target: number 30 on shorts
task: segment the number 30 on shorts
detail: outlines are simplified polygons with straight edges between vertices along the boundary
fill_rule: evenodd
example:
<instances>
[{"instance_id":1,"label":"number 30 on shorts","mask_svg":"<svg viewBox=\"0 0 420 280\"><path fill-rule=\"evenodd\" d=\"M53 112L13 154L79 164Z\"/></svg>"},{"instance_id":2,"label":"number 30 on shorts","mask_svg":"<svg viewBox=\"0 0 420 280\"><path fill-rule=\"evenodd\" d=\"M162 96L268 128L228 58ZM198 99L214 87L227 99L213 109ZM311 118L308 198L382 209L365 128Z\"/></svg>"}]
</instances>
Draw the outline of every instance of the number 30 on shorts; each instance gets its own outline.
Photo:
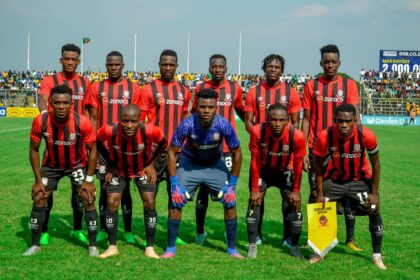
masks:
<instances>
[{"instance_id":1,"label":"number 30 on shorts","mask_svg":"<svg viewBox=\"0 0 420 280\"><path fill-rule=\"evenodd\" d=\"M72 172L72 176L75 182L81 183L83 182L85 178L84 173L82 169L78 169Z\"/></svg>"}]
</instances>

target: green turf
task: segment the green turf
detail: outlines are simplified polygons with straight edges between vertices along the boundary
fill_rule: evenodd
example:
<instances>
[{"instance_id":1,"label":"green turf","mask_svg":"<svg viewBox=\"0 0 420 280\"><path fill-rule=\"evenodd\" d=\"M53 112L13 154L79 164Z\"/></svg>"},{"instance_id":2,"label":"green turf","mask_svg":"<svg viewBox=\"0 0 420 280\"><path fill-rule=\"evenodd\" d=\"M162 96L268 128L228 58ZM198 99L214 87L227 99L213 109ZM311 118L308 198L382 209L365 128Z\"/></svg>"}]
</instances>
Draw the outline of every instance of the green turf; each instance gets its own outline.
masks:
<instances>
[{"instance_id":1,"label":"green turf","mask_svg":"<svg viewBox=\"0 0 420 280\"><path fill-rule=\"evenodd\" d=\"M380 145L381 175L380 194L385 233L383 244L383 255L388 271L380 271L370 263L371 249L367 217L357 218L356 235L358 243L365 251L358 253L350 252L341 242L321 263L314 265L290 257L281 245L282 229L279 191L271 188L267 193L264 227L264 238L268 244L259 247L258 259L234 260L227 257L223 240L224 227L221 203L211 203L206 222L206 229L209 234L207 243L201 247L194 244L195 236L194 203L189 203L185 209L181 227L181 238L192 244L178 248L177 257L171 260L151 260L144 257L142 245L128 245L123 241L122 220L120 218L119 247L121 256L105 260L88 258L86 247L70 239L69 234L72 224L72 213L70 203L70 186L67 179L62 180L56 193L50 224L50 245L44 247L39 255L32 257L20 256L30 246L31 234L28 225L31 208L30 194L33 177L28 157L30 119L0 118L0 208L0 279L7 279L118 279L162 279L167 276L171 279L290 279L334 279L339 278L362 279L420 279L419 197L420 177L418 160L420 153L420 127L371 127L377 136ZM246 254L247 238L245 220L246 204L248 196L247 178L249 163L248 140L245 132L241 129L240 137L244 154L244 161L238 189L238 246L241 253ZM157 207L159 218L156 239L156 250L160 255L166 247L166 192L163 188L158 195ZM134 211L133 229L137 240L142 243L144 234L142 208L138 191L132 188ZM343 241L345 236L343 218L339 216L339 241ZM307 177L305 173L302 186L304 201L308 196ZM306 219L300 244L305 244L307 234ZM103 242L100 246L101 253L107 246ZM309 250L303 250L304 256L309 256Z\"/></svg>"}]
</instances>

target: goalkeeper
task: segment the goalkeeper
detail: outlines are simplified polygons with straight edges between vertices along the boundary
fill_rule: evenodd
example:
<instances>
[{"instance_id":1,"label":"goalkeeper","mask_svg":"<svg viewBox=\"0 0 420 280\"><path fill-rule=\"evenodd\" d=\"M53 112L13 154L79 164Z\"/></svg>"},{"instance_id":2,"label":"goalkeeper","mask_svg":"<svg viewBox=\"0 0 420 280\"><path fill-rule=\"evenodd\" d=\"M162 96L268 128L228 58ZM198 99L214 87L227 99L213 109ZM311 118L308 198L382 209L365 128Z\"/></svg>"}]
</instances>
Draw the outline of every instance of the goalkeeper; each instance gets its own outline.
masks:
<instances>
[{"instance_id":1,"label":"goalkeeper","mask_svg":"<svg viewBox=\"0 0 420 280\"><path fill-rule=\"evenodd\" d=\"M227 249L228 255L235 258L243 258L236 249L237 214L236 207L236 186L242 162L242 154L238 138L229 122L222 117L216 114L218 93L211 89L202 89L197 93L198 103L196 113L183 120L173 136L168 152L168 159L167 163L171 186L170 190L169 215L167 227L168 233L168 246L161 258L173 258L176 253L175 241L177 237L182 213L182 207L186 206L187 199L192 200L195 192L199 185L206 185L209 189L212 200L220 200L224 207L224 218L226 227L228 248ZM232 172L230 174L222 158L222 146L225 139L233 158ZM178 168L176 164L176 154L181 150L181 155Z\"/></svg>"}]
</instances>

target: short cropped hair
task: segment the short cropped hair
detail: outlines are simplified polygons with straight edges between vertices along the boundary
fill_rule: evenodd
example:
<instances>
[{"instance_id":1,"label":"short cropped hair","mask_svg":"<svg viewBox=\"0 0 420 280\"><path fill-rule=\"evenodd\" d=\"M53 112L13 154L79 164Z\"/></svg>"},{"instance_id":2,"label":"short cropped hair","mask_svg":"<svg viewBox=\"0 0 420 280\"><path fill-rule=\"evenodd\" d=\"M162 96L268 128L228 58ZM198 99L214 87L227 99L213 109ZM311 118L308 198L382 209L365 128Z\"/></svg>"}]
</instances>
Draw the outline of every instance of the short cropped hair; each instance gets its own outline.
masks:
<instances>
[{"instance_id":1,"label":"short cropped hair","mask_svg":"<svg viewBox=\"0 0 420 280\"><path fill-rule=\"evenodd\" d=\"M321 57L322 59L323 54L328 53L336 53L340 58L340 52L337 46L333 44L329 44L324 46L320 49Z\"/></svg>"},{"instance_id":2,"label":"short cropped hair","mask_svg":"<svg viewBox=\"0 0 420 280\"><path fill-rule=\"evenodd\" d=\"M69 94L71 97L73 94L73 90L69 87L68 86L63 84L64 85L58 85L52 88L51 87L50 93L51 97L55 94Z\"/></svg>"},{"instance_id":3,"label":"short cropped hair","mask_svg":"<svg viewBox=\"0 0 420 280\"><path fill-rule=\"evenodd\" d=\"M69 43L70 44L67 44L63 46L62 45L61 54L63 55L65 51L69 51L76 52L80 55L81 54L81 50L80 49L77 45Z\"/></svg>"},{"instance_id":4,"label":"short cropped hair","mask_svg":"<svg viewBox=\"0 0 420 280\"><path fill-rule=\"evenodd\" d=\"M177 53L173 50L167 49L163 51L162 52L160 55L159 61L161 60L162 56L172 56L176 58L176 62L178 58L177 55Z\"/></svg>"},{"instance_id":5,"label":"short cropped hair","mask_svg":"<svg viewBox=\"0 0 420 280\"><path fill-rule=\"evenodd\" d=\"M216 99L218 98L218 94L214 89L208 88L204 88L206 89L202 89L197 93L197 97L199 98L212 99Z\"/></svg>"}]
</instances>

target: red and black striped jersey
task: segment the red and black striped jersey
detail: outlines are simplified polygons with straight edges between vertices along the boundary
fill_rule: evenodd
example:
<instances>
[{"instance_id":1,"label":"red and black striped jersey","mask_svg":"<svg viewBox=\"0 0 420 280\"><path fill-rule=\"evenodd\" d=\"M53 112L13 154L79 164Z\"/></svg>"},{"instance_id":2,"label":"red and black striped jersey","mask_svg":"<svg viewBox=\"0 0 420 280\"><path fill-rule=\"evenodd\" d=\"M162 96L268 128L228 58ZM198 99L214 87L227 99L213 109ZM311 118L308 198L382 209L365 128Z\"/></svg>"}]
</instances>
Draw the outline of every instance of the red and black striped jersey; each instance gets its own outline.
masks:
<instances>
[{"instance_id":1,"label":"red and black striped jersey","mask_svg":"<svg viewBox=\"0 0 420 280\"><path fill-rule=\"evenodd\" d=\"M235 117L234 110L243 111L244 107L242 100L242 90L240 86L232 81L224 80L223 84L217 85L213 84L212 81L203 82L196 87L196 93L201 90L207 88L212 88L218 93L219 97L217 101L218 108L217 113L229 121L236 133L236 122ZM192 111L195 111L197 107L198 98L196 94L194 96L194 101ZM230 152L228 146L224 142L223 149L224 153Z\"/></svg>"},{"instance_id":2,"label":"red and black striped jersey","mask_svg":"<svg viewBox=\"0 0 420 280\"><path fill-rule=\"evenodd\" d=\"M332 125L334 120L334 113L336 108L343 103L358 105L359 103L359 96L356 82L350 79L338 75L336 80L329 81L322 77L311 80L305 85L302 107L310 111L309 138L308 143L309 149L315 146L318 134L323 130Z\"/></svg>"},{"instance_id":3,"label":"red and black striped jersey","mask_svg":"<svg viewBox=\"0 0 420 280\"><path fill-rule=\"evenodd\" d=\"M92 94L85 104L98 109L98 114L97 125L98 129L105 125L117 124L121 117L123 107L129 104L135 104L140 107L140 90L138 84L131 82L124 78L120 82L114 83L108 79L92 84Z\"/></svg>"},{"instance_id":4,"label":"red and black striped jersey","mask_svg":"<svg viewBox=\"0 0 420 280\"><path fill-rule=\"evenodd\" d=\"M34 119L30 136L31 140L39 143L44 137L46 145L42 165L57 169L62 169L69 170L87 166L87 154L84 145L88 145L94 143L96 140L96 136L92 125L87 117L70 111L69 120L64 124L60 124L54 121L54 114L51 110L50 112L39 115Z\"/></svg>"},{"instance_id":5,"label":"red and black striped jersey","mask_svg":"<svg viewBox=\"0 0 420 280\"><path fill-rule=\"evenodd\" d=\"M168 83L159 79L147 84L141 89L140 100L140 108L142 111L142 119L145 120L147 116L148 123L155 125L162 129L165 136L170 139L183 118L188 114L188 107L190 100L190 93L188 89L175 81Z\"/></svg>"},{"instance_id":6,"label":"red and black striped jersey","mask_svg":"<svg viewBox=\"0 0 420 280\"><path fill-rule=\"evenodd\" d=\"M106 125L98 130L98 146L108 147L108 149L98 149L100 153L109 152L109 156L112 165L118 169L121 177L135 178L144 176L143 169L149 165L152 158L152 150L153 144L161 142L164 137L162 130L159 127L141 122L138 130L135 136L129 138L124 136L121 123L110 125Z\"/></svg>"},{"instance_id":7,"label":"red and black striped jersey","mask_svg":"<svg viewBox=\"0 0 420 280\"><path fill-rule=\"evenodd\" d=\"M91 90L91 84L87 78L82 78L78 75L74 74L71 79L67 79L63 73L61 72L51 76L45 76L41 82L39 93L41 95L47 95L49 101L51 100L50 96L50 92L53 87L64 84L71 88L73 92L72 98L73 100L73 110L80 115L82 115L84 110L85 101L90 98Z\"/></svg>"},{"instance_id":8,"label":"red and black striped jersey","mask_svg":"<svg viewBox=\"0 0 420 280\"><path fill-rule=\"evenodd\" d=\"M251 184L252 191L258 191L258 181L261 168L262 169L272 170L273 175L278 173L278 171L286 171L291 161L293 160L294 181L293 188L294 191L299 191L301 182L302 172L302 160L306 153L305 140L304 134L290 125L286 126L281 136L277 137L273 135L267 123L263 123L253 127L250 140L249 147L251 154L251 173L253 174Z\"/></svg>"},{"instance_id":9,"label":"red and black striped jersey","mask_svg":"<svg viewBox=\"0 0 420 280\"><path fill-rule=\"evenodd\" d=\"M376 138L373 132L362 125L354 126L352 134L345 138L339 135L338 125L333 125L320 133L317 141L313 150L313 155L324 158L329 152L331 159L328 164L327 170L324 176L326 179L330 179L341 182L368 179L372 177L370 165L366 156L365 151L369 154L374 154L379 151Z\"/></svg>"},{"instance_id":10,"label":"red and black striped jersey","mask_svg":"<svg viewBox=\"0 0 420 280\"><path fill-rule=\"evenodd\" d=\"M267 109L271 104L280 103L284 105L288 109L288 113L291 114L296 112L300 112L301 107L301 103L299 95L297 91L292 87L285 83L281 82L274 87L270 87L264 82L250 89L245 100L244 112L252 112L254 115L254 124L259 124L266 121L267 115Z\"/></svg>"}]
</instances>

